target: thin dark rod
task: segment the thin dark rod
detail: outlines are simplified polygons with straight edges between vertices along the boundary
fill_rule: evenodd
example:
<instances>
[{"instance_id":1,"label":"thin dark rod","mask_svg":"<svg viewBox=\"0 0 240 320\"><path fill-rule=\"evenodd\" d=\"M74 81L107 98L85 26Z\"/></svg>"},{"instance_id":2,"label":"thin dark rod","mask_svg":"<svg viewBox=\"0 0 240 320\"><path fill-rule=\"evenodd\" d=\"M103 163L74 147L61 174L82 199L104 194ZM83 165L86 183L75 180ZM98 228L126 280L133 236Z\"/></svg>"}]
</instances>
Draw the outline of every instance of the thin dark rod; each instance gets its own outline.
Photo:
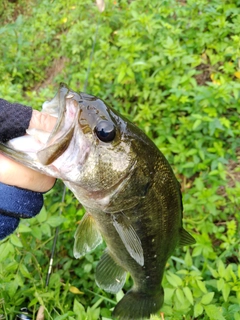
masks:
<instances>
[{"instance_id":1,"label":"thin dark rod","mask_svg":"<svg viewBox=\"0 0 240 320\"><path fill-rule=\"evenodd\" d=\"M55 231L54 241L53 242L52 248L51 255L49 263L48 271L46 281L45 286L48 287L51 274L52 271L53 261L54 256L57 242L58 237L59 233L60 227L58 226ZM66 186L64 185L62 196L61 204L65 203L64 202L66 193ZM59 215L61 215L63 211L63 206L61 205L59 212Z\"/></svg>"}]
</instances>

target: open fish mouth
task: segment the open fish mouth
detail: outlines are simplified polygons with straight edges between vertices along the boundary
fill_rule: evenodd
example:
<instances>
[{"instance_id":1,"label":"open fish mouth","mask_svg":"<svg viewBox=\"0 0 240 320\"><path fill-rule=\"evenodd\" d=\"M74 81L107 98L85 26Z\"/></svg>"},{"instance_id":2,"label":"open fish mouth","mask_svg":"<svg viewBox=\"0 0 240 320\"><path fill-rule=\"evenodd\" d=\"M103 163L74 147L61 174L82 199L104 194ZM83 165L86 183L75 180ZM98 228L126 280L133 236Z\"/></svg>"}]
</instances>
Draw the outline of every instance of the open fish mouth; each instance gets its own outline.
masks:
<instances>
[{"instance_id":1,"label":"open fish mouth","mask_svg":"<svg viewBox=\"0 0 240 320\"><path fill-rule=\"evenodd\" d=\"M53 116L57 117L57 122L52 132L50 133L35 129L28 129L25 136L12 139L6 143L0 143L0 152L9 157L29 167L42 172L50 174L52 176L56 176L56 167L51 164L61 156L67 149L70 143L74 133L74 128L78 120L78 115L80 111L79 102L82 100L79 94L70 90L65 84L61 83L58 91L54 98L50 101L46 101L43 105L42 112L47 113ZM47 170L46 167L50 167Z\"/></svg>"}]
</instances>

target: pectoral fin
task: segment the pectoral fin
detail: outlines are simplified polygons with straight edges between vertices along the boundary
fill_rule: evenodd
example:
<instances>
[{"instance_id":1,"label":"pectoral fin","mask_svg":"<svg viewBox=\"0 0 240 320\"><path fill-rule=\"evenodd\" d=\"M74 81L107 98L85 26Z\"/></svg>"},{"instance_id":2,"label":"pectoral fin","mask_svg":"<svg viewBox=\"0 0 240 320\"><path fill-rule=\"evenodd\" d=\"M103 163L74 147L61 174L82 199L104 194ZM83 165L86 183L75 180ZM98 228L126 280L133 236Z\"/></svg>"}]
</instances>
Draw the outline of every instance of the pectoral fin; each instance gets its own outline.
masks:
<instances>
[{"instance_id":1,"label":"pectoral fin","mask_svg":"<svg viewBox=\"0 0 240 320\"><path fill-rule=\"evenodd\" d=\"M108 251L107 249L102 256L97 266L96 271L96 282L99 287L108 292L115 294L119 291L120 291L124 284L126 279L126 274L125 270L116 263L111 256Z\"/></svg>"},{"instance_id":2,"label":"pectoral fin","mask_svg":"<svg viewBox=\"0 0 240 320\"><path fill-rule=\"evenodd\" d=\"M74 257L78 259L85 255L87 253L95 249L102 242L102 238L96 226L95 222L93 218L90 214L86 213L78 226L74 236L75 237L74 250L73 248Z\"/></svg>"},{"instance_id":3,"label":"pectoral fin","mask_svg":"<svg viewBox=\"0 0 240 320\"><path fill-rule=\"evenodd\" d=\"M144 259L143 250L142 246L141 241L138 236L134 229L128 220L128 218L122 213L117 213L119 214L112 215L113 219L113 224L121 239L130 255L139 265L143 266L144 264Z\"/></svg>"},{"instance_id":4,"label":"pectoral fin","mask_svg":"<svg viewBox=\"0 0 240 320\"><path fill-rule=\"evenodd\" d=\"M195 239L184 229L182 227L180 230L180 235L179 246L191 245L196 243Z\"/></svg>"}]
</instances>

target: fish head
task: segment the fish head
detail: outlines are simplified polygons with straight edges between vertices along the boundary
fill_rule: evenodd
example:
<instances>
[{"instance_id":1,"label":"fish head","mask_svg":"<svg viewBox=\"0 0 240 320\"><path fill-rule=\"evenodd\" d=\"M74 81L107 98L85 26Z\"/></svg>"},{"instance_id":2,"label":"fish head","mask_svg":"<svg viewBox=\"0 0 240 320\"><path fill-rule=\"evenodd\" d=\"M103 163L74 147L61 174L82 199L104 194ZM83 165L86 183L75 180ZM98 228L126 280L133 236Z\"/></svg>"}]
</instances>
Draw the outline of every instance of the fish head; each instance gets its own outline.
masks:
<instances>
[{"instance_id":1,"label":"fish head","mask_svg":"<svg viewBox=\"0 0 240 320\"><path fill-rule=\"evenodd\" d=\"M63 180L92 192L101 192L109 190L120 183L133 169L136 159L136 155L131 146L131 139L129 135L128 123L119 116L118 113L105 104L102 100L94 96L83 93L77 93L71 90L66 85L61 84L56 96L50 101L43 103L43 112L48 113L57 117L57 122L55 127L45 142L41 136L41 132L36 133L28 130L26 136L13 139L5 144L0 144L0 152L18 161L27 166L46 174Z\"/></svg>"}]
</instances>

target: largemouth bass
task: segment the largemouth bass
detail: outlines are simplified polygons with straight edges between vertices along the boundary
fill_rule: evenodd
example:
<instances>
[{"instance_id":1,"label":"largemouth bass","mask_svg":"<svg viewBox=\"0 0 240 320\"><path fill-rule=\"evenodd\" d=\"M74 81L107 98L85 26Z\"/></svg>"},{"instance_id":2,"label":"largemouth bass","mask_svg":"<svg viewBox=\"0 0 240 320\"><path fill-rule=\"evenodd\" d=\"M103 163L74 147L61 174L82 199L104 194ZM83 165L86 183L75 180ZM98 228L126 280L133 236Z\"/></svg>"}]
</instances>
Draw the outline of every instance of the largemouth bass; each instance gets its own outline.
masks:
<instances>
[{"instance_id":1,"label":"largemouth bass","mask_svg":"<svg viewBox=\"0 0 240 320\"><path fill-rule=\"evenodd\" d=\"M11 140L6 144L0 144L0 152L34 169L62 180L85 208L86 212L75 234L74 254L77 259L97 247L104 240L108 246L98 264L96 271L96 281L99 287L108 292L117 293L124 285L127 271L131 276L135 285L125 295L116 306L113 312L113 317L121 320L134 319L144 319L160 310L164 300L164 292L161 284L166 263L176 247L195 243L194 238L184 230L182 224L182 203L180 186L169 164L163 155L149 138L137 127L122 117L99 98L83 93L76 93L62 83L56 96L49 102L45 102L42 110L58 117L57 123L53 131L45 142L40 132L28 130L26 136ZM33 140L33 143L26 143L26 139Z\"/></svg>"}]
</instances>

